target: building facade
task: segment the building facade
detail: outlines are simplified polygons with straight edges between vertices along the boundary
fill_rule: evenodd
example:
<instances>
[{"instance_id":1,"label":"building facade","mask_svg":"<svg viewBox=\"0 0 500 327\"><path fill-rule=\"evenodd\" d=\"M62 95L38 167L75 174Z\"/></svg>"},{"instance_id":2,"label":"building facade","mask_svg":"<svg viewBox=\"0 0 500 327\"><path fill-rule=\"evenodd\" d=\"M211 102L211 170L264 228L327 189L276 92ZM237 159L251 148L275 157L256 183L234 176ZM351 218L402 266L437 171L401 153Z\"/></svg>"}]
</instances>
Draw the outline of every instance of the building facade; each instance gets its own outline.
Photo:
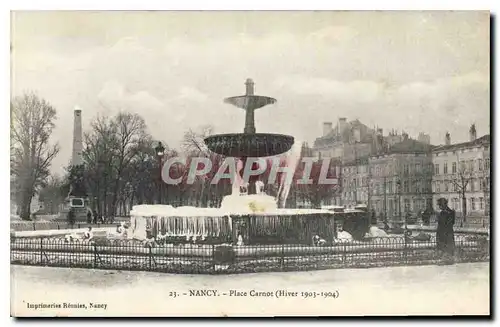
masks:
<instances>
[{"instance_id":1,"label":"building facade","mask_svg":"<svg viewBox=\"0 0 500 327\"><path fill-rule=\"evenodd\" d=\"M432 160L431 151L432 147L428 144L411 139L404 135L404 140L391 146L385 153L374 155L369 158L371 191L370 205L377 215L390 221L400 221L409 215L414 217L432 205L432 192L431 188L432 176Z\"/></svg>"},{"instance_id":2,"label":"building facade","mask_svg":"<svg viewBox=\"0 0 500 327\"><path fill-rule=\"evenodd\" d=\"M366 156L350 162L345 162L342 167L341 184L341 200L334 204L353 206L358 203L363 203L368 204L370 200L370 180L369 157Z\"/></svg>"},{"instance_id":3,"label":"building facade","mask_svg":"<svg viewBox=\"0 0 500 327\"><path fill-rule=\"evenodd\" d=\"M372 151L375 132L358 120L347 122L347 118L339 118L337 125L333 129L333 122L327 122L323 123L323 135L315 140L312 150L313 154L316 158L339 158L346 162L356 161L356 158L368 156Z\"/></svg>"},{"instance_id":4,"label":"building facade","mask_svg":"<svg viewBox=\"0 0 500 327\"><path fill-rule=\"evenodd\" d=\"M332 123L324 123L322 137L316 139L313 148L313 155L318 158L341 158L340 199L334 198L331 203L349 206L359 203L364 203L380 217L384 217L390 220L398 220L408 214L415 215L432 205L432 161L430 139L429 135L421 132L416 140L409 138L408 133L391 130L385 137L381 128L370 129L358 120L347 122L345 118L340 118L334 129Z\"/></svg>"},{"instance_id":5,"label":"building facade","mask_svg":"<svg viewBox=\"0 0 500 327\"><path fill-rule=\"evenodd\" d=\"M463 216L464 210L467 216L490 216L490 185L491 181L490 176L490 135L485 135L479 138L476 137L476 130L473 124L469 131L469 141L455 144L451 144L451 135L447 133L445 139L445 144L434 148L432 153L433 173L433 179L432 184L434 195L434 203L440 198L446 198L450 207L455 210L459 217Z\"/></svg>"}]
</instances>

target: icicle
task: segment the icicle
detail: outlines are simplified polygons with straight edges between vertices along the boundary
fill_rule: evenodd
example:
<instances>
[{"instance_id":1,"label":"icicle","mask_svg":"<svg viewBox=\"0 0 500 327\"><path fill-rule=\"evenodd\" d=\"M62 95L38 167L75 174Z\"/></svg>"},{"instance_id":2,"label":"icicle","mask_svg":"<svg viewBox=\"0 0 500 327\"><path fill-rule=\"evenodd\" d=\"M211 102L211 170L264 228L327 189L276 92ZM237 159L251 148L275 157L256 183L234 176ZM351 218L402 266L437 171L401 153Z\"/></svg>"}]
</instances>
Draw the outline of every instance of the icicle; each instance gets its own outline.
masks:
<instances>
[{"instance_id":1,"label":"icicle","mask_svg":"<svg viewBox=\"0 0 500 327\"><path fill-rule=\"evenodd\" d=\"M232 218L228 213L227 218L228 228L228 232L232 232L233 229L232 224Z\"/></svg>"}]
</instances>

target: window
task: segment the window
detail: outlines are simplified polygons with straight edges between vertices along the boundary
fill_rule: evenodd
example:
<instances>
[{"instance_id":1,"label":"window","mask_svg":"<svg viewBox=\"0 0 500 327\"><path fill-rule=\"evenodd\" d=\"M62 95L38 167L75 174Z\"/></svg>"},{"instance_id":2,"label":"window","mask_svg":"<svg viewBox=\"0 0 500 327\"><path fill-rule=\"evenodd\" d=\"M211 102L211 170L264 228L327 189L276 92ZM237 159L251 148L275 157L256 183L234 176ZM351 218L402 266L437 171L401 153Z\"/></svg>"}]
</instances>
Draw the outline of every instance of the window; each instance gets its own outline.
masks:
<instances>
[{"instance_id":1,"label":"window","mask_svg":"<svg viewBox=\"0 0 500 327\"><path fill-rule=\"evenodd\" d=\"M475 198L471 198L470 201L471 206L471 210L474 211L476 210L475 203Z\"/></svg>"},{"instance_id":2,"label":"window","mask_svg":"<svg viewBox=\"0 0 500 327\"><path fill-rule=\"evenodd\" d=\"M393 185L392 181L391 181L387 183L388 187L388 191L389 193L393 193Z\"/></svg>"},{"instance_id":3,"label":"window","mask_svg":"<svg viewBox=\"0 0 500 327\"><path fill-rule=\"evenodd\" d=\"M446 162L445 161L443 168L443 174L447 174L448 172L448 166Z\"/></svg>"},{"instance_id":4,"label":"window","mask_svg":"<svg viewBox=\"0 0 500 327\"><path fill-rule=\"evenodd\" d=\"M409 173L409 168L408 164L404 164L403 167L403 174L408 175Z\"/></svg>"},{"instance_id":5,"label":"window","mask_svg":"<svg viewBox=\"0 0 500 327\"><path fill-rule=\"evenodd\" d=\"M483 170L483 163L482 159L478 159L478 170L481 171Z\"/></svg>"},{"instance_id":6,"label":"window","mask_svg":"<svg viewBox=\"0 0 500 327\"><path fill-rule=\"evenodd\" d=\"M440 192L440 182L438 181L436 181L436 192Z\"/></svg>"},{"instance_id":7,"label":"window","mask_svg":"<svg viewBox=\"0 0 500 327\"><path fill-rule=\"evenodd\" d=\"M421 168L421 164L420 163L416 163L415 166L415 172L418 172L416 173L420 172Z\"/></svg>"},{"instance_id":8,"label":"window","mask_svg":"<svg viewBox=\"0 0 500 327\"><path fill-rule=\"evenodd\" d=\"M421 182L417 180L415 183L415 191L416 193L420 193L421 189Z\"/></svg>"},{"instance_id":9,"label":"window","mask_svg":"<svg viewBox=\"0 0 500 327\"><path fill-rule=\"evenodd\" d=\"M403 188L404 192L409 192L409 183L408 181L404 181L403 186Z\"/></svg>"},{"instance_id":10,"label":"window","mask_svg":"<svg viewBox=\"0 0 500 327\"><path fill-rule=\"evenodd\" d=\"M439 175L439 164L435 164L434 167L434 173L435 175Z\"/></svg>"},{"instance_id":11,"label":"window","mask_svg":"<svg viewBox=\"0 0 500 327\"><path fill-rule=\"evenodd\" d=\"M484 170L489 170L490 168L490 159L485 159L484 166Z\"/></svg>"},{"instance_id":12,"label":"window","mask_svg":"<svg viewBox=\"0 0 500 327\"><path fill-rule=\"evenodd\" d=\"M447 192L448 192L448 181L444 181L444 191Z\"/></svg>"},{"instance_id":13,"label":"window","mask_svg":"<svg viewBox=\"0 0 500 327\"><path fill-rule=\"evenodd\" d=\"M475 188L475 182L476 181L472 180L470 182L470 191L473 192L474 192Z\"/></svg>"},{"instance_id":14,"label":"window","mask_svg":"<svg viewBox=\"0 0 500 327\"><path fill-rule=\"evenodd\" d=\"M467 169L471 172L475 169L474 168L473 160L469 160L467 165Z\"/></svg>"},{"instance_id":15,"label":"window","mask_svg":"<svg viewBox=\"0 0 500 327\"><path fill-rule=\"evenodd\" d=\"M454 162L452 164L452 172L454 175L457 171L457 164L458 163Z\"/></svg>"},{"instance_id":16,"label":"window","mask_svg":"<svg viewBox=\"0 0 500 327\"><path fill-rule=\"evenodd\" d=\"M404 209L405 211L409 211L410 209L410 200L408 199L404 199Z\"/></svg>"},{"instance_id":17,"label":"window","mask_svg":"<svg viewBox=\"0 0 500 327\"><path fill-rule=\"evenodd\" d=\"M480 210L484 210L484 198L480 197L479 200L479 202Z\"/></svg>"},{"instance_id":18,"label":"window","mask_svg":"<svg viewBox=\"0 0 500 327\"><path fill-rule=\"evenodd\" d=\"M460 161L460 170L463 171L466 169L466 165L465 161Z\"/></svg>"}]
</instances>

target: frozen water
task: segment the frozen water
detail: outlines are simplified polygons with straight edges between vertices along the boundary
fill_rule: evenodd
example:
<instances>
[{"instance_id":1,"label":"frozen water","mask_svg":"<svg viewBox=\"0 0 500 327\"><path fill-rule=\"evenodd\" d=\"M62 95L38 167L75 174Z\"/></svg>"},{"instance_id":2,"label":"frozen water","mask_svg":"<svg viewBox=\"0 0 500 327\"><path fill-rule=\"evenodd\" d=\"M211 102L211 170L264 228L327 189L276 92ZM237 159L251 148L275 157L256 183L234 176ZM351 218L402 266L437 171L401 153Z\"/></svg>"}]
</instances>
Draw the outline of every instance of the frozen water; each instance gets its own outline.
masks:
<instances>
[{"instance_id":1,"label":"frozen water","mask_svg":"<svg viewBox=\"0 0 500 327\"><path fill-rule=\"evenodd\" d=\"M280 184L278 195L278 200L281 207L284 207L286 203L292 183L293 179L293 174L294 174L301 157L302 151L302 142L295 140L295 141L291 149L287 154L285 158L286 162L286 166L289 168L292 173L291 177L286 174L281 175L281 179Z\"/></svg>"},{"instance_id":2,"label":"frozen water","mask_svg":"<svg viewBox=\"0 0 500 327\"><path fill-rule=\"evenodd\" d=\"M252 195L235 195L225 196L222 201L220 211L228 213L241 213L264 212L274 211L277 209L277 205L276 201L274 197L263 194L256 194Z\"/></svg>"},{"instance_id":3,"label":"frozen water","mask_svg":"<svg viewBox=\"0 0 500 327\"><path fill-rule=\"evenodd\" d=\"M231 214L240 214L242 215L252 213L267 215L291 215L331 213L330 211L322 209L281 209L277 208L275 199L271 196L263 194L257 194L253 195L231 195L224 197L220 208L206 208L192 207L188 206L175 208L171 206L159 205L134 205L131 211L131 216L144 217L159 216L166 217L170 216L183 217L216 217L225 216Z\"/></svg>"},{"instance_id":4,"label":"frozen water","mask_svg":"<svg viewBox=\"0 0 500 327\"><path fill-rule=\"evenodd\" d=\"M338 233L337 238L341 240L353 240L353 239L352 235L348 232L344 231L342 231Z\"/></svg>"},{"instance_id":5,"label":"frozen water","mask_svg":"<svg viewBox=\"0 0 500 327\"><path fill-rule=\"evenodd\" d=\"M375 226L371 226L369 230L368 235L370 237L388 237L388 234L383 230Z\"/></svg>"}]
</instances>

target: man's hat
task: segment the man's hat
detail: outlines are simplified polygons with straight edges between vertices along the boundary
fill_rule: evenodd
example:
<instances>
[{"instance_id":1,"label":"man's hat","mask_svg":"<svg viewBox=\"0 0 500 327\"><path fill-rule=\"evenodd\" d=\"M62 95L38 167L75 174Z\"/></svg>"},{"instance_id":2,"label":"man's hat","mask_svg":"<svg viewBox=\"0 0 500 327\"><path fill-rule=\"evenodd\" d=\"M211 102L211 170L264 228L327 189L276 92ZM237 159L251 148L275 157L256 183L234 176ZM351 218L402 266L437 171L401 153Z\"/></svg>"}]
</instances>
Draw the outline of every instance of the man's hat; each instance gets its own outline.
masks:
<instances>
[{"instance_id":1,"label":"man's hat","mask_svg":"<svg viewBox=\"0 0 500 327\"><path fill-rule=\"evenodd\" d=\"M447 205L448 201L446 198L439 198L437 201L438 204L442 204Z\"/></svg>"}]
</instances>

